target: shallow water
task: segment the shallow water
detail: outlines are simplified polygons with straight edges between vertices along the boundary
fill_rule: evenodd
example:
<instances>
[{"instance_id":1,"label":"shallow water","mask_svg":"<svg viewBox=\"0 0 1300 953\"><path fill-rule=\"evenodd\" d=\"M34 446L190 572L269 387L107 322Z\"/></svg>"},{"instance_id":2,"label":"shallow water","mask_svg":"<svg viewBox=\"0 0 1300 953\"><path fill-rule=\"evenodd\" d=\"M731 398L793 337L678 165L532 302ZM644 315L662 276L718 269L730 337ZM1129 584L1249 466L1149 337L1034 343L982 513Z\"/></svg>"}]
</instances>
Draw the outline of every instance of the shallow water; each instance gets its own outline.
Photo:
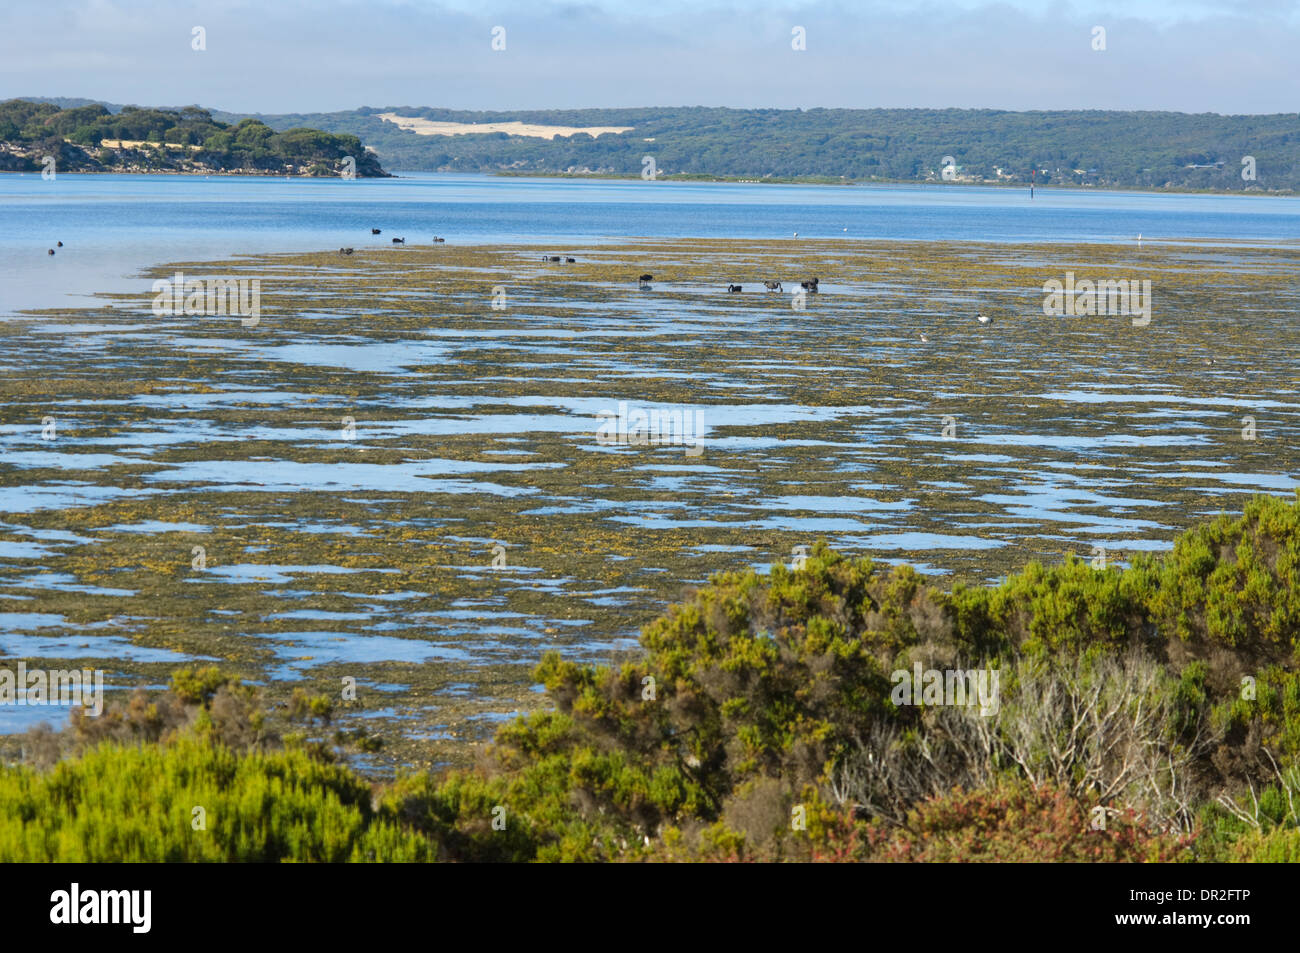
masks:
<instances>
[{"instance_id":1,"label":"shallow water","mask_svg":"<svg viewBox=\"0 0 1300 953\"><path fill-rule=\"evenodd\" d=\"M330 255L259 260L266 310L257 329L214 317L146 323L148 280L110 310L8 321L0 331L0 404L0 652L13 658L94 659L116 684L159 683L181 662L211 657L281 697L296 684L336 696L344 676L365 688L341 718L386 724L393 750L372 763L454 759L464 738L481 738L503 714L543 704L527 673L548 648L582 660L615 661L635 646L636 630L717 570L766 569L819 539L888 564L907 562L941 583L996 580L1032 557L1052 561L1103 546L1110 561L1168 548L1179 530L1261 491L1290 497L1296 488L1300 408L1299 253L1258 249L1225 250L1215 272L1198 252L1103 246L953 246L923 257L899 255L897 245L830 242L791 252L783 243L655 242L582 251L604 263L545 269L525 249L380 251L352 256L347 286L324 286L317 273ZM1142 330L1121 319L1046 319L1034 298L1045 274L1133 261L1152 273L1172 305ZM844 275L797 312L786 295L727 295L708 283L717 260L728 255L752 273ZM600 413L631 409L691 412L690 444L599 444ZM675 277L644 293L625 277L668 262ZM512 288L506 313L490 309L491 286ZM39 365L30 360L34 328L67 332L42 334ZM982 328L968 316L987 309L998 319ZM58 419L56 439L42 438L44 417ZM1244 416L1255 418L1257 439L1242 438ZM543 342L565 339L565 359Z\"/></svg>"},{"instance_id":2,"label":"shallow water","mask_svg":"<svg viewBox=\"0 0 1300 953\"><path fill-rule=\"evenodd\" d=\"M93 293L131 288L125 277L182 253L195 261L283 251L391 247L392 235L423 245L437 233L455 244L544 244L570 255L581 246L587 259L608 254L605 246L633 236L669 238L707 237L807 239L883 239L906 242L1094 242L1179 240L1189 236L1218 241L1294 242L1300 234L1300 199L1258 196L1122 193L1080 189L1039 189L1031 202L1025 190L976 186L892 185L832 186L507 178L478 175L406 173L395 179L284 179L276 177L61 174L49 181L36 174L0 174L0 316L19 309L84 304ZM889 281L825 284L830 293L889 290ZM395 302L419 292L390 290L383 300ZM336 258L322 274L347 274ZM316 315L366 313L321 308ZM758 282L738 271L730 279ZM1207 253L1202 259L1212 263L1223 256ZM56 256L46 254L61 240Z\"/></svg>"}]
</instances>

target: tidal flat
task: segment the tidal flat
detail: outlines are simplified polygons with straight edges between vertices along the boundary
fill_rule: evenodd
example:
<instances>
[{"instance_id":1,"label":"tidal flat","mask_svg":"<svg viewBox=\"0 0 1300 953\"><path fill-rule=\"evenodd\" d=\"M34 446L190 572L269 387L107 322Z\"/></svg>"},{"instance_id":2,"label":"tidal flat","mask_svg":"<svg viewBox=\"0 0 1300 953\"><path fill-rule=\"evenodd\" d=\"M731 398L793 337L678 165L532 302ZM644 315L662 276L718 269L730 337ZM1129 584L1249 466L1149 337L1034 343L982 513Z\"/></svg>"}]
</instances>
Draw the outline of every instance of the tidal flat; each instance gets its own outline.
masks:
<instances>
[{"instance_id":1,"label":"tidal flat","mask_svg":"<svg viewBox=\"0 0 1300 953\"><path fill-rule=\"evenodd\" d=\"M1164 550L1181 530L1261 492L1291 497L1300 485L1300 247L812 241L648 240L548 250L533 246L388 245L337 251L168 264L139 279L139 294L107 296L77 312L38 312L1 322L0 663L105 669L108 686L161 688L178 666L210 663L259 683L280 703L297 687L338 698L343 678L357 679L357 701L341 703L336 721L384 740L356 766L371 773L468 762L501 720L546 704L529 671L549 648L581 661L615 662L636 652L639 628L713 573L788 562L819 538L844 551L913 565L942 583L991 583L1033 559L1055 564L1071 553L1120 565L1131 552ZM260 318L153 313L151 283L180 271L188 277L260 279ZM1077 278L1151 280L1152 320L1139 327L1127 315L1045 316L1043 282ZM597 439L602 413L620 406L689 412L697 443L609 444ZM821 290L797 299L798 281L815 276ZM574 264L541 262L542 252L576 257Z\"/></svg>"}]
</instances>

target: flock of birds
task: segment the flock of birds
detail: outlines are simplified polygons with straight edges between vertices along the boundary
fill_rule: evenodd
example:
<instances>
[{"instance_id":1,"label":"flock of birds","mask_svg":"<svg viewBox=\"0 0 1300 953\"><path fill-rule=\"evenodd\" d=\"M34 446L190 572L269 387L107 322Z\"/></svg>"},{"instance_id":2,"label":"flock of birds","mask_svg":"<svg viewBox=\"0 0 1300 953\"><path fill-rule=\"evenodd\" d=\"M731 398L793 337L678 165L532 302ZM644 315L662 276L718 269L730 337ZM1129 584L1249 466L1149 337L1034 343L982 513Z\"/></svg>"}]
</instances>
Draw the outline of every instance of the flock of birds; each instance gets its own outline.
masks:
<instances>
[{"instance_id":1,"label":"flock of birds","mask_svg":"<svg viewBox=\"0 0 1300 953\"><path fill-rule=\"evenodd\" d=\"M801 289L807 292L819 293L819 277L813 277L800 282ZM571 256L543 255L541 261L549 263L576 263L576 258ZM650 273L643 273L637 278L639 287L645 289L651 288L655 277ZM764 281L763 285L766 291L783 292L783 284L779 281ZM743 293L743 286L739 284L727 284L727 293ZM978 314L976 319L980 325L988 325L993 321L988 315ZM346 256L354 254L355 249L351 247L340 247L338 253ZM395 237L391 239L393 244L405 244L405 237ZM382 235L382 230L378 228L371 228L371 235ZM435 244L445 242L445 238L435 236L432 240ZM922 332L920 336L921 343L928 343L928 337ZM50 248L47 255L56 255L55 249ZM63 242L59 240L56 247L63 248ZM1139 234L1138 239L1140 244L1141 238Z\"/></svg>"},{"instance_id":2,"label":"flock of birds","mask_svg":"<svg viewBox=\"0 0 1300 953\"><path fill-rule=\"evenodd\" d=\"M356 249L349 247L342 247L337 251L341 255L352 255ZM393 237L390 243L404 245L406 241L405 237ZM435 236L430 240L434 243L443 243L446 241L444 237ZM378 235L382 234L382 229L378 228L371 228L371 235Z\"/></svg>"},{"instance_id":3,"label":"flock of birds","mask_svg":"<svg viewBox=\"0 0 1300 953\"><path fill-rule=\"evenodd\" d=\"M805 291L813 293L819 293L819 278L815 277L800 282L801 288ZM641 288L650 288L654 278L653 274L647 273L638 276L638 283ZM783 292L783 284L779 281L764 281L763 286L768 291ZM726 289L728 293L743 293L743 285L737 284L728 284ZM557 261L560 259L552 257L550 261ZM575 260L569 257L569 263ZM545 256L542 260L547 260Z\"/></svg>"},{"instance_id":4,"label":"flock of birds","mask_svg":"<svg viewBox=\"0 0 1300 953\"><path fill-rule=\"evenodd\" d=\"M540 256L543 263L559 263L574 264L578 260L574 257L548 254ZM819 278L815 276L799 282L801 290L811 293L819 293ZM783 283L778 280L766 280L761 283L767 292L784 292ZM650 289L655 276L651 273L644 273L638 276L638 286L643 289ZM727 293L743 293L743 285L739 284L729 283L726 288ZM988 315L978 314L976 319L980 325L988 325L993 321ZM338 250L340 255L352 255L355 248L345 247ZM405 237L395 237L391 239L393 244L405 244ZM378 228L371 228L371 235L382 235L382 230ZM920 336L921 343L928 343L929 338L922 332ZM440 237L434 237L432 242L439 243L446 241ZM793 236L799 237L796 231Z\"/></svg>"}]
</instances>

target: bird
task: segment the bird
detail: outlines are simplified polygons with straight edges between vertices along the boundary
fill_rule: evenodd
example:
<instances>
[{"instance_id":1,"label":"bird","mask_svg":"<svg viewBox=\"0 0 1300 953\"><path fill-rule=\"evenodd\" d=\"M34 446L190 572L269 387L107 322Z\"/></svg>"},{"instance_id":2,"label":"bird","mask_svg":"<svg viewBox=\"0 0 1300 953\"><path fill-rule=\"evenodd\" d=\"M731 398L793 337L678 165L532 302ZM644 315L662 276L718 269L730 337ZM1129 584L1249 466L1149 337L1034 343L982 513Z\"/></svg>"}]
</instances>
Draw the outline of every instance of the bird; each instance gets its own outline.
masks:
<instances>
[{"instance_id":1,"label":"bird","mask_svg":"<svg viewBox=\"0 0 1300 953\"><path fill-rule=\"evenodd\" d=\"M793 237L797 238L798 237L798 233L797 231L793 233Z\"/></svg>"},{"instance_id":2,"label":"bird","mask_svg":"<svg viewBox=\"0 0 1300 953\"><path fill-rule=\"evenodd\" d=\"M63 247L63 242L61 241L57 241L57 247Z\"/></svg>"},{"instance_id":3,"label":"bird","mask_svg":"<svg viewBox=\"0 0 1300 953\"><path fill-rule=\"evenodd\" d=\"M1142 236L1140 232L1137 237L1137 241L1140 248L1142 241Z\"/></svg>"},{"instance_id":4,"label":"bird","mask_svg":"<svg viewBox=\"0 0 1300 953\"><path fill-rule=\"evenodd\" d=\"M48 251L48 255L54 255L55 253L54 249L49 249Z\"/></svg>"},{"instance_id":5,"label":"bird","mask_svg":"<svg viewBox=\"0 0 1300 953\"><path fill-rule=\"evenodd\" d=\"M928 343L928 337L923 333L920 334L920 339L922 343Z\"/></svg>"},{"instance_id":6,"label":"bird","mask_svg":"<svg viewBox=\"0 0 1300 953\"><path fill-rule=\"evenodd\" d=\"M371 233L375 235L381 234L381 229L376 228L372 228Z\"/></svg>"},{"instance_id":7,"label":"bird","mask_svg":"<svg viewBox=\"0 0 1300 953\"><path fill-rule=\"evenodd\" d=\"M991 318L985 315L978 315L977 319L980 324L985 325L991 323Z\"/></svg>"}]
</instances>

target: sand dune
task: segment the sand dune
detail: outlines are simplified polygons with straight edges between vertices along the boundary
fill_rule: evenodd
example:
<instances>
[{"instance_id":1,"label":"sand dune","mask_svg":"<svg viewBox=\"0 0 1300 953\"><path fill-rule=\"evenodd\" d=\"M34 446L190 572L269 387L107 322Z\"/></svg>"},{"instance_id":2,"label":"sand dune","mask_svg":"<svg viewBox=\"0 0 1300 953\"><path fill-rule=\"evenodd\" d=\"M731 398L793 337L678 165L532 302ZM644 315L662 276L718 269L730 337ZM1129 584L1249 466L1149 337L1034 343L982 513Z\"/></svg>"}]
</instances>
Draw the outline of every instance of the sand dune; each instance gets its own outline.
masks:
<instances>
[{"instance_id":1,"label":"sand dune","mask_svg":"<svg viewBox=\"0 0 1300 953\"><path fill-rule=\"evenodd\" d=\"M383 113L379 118L421 135L438 135L447 136L504 132L509 135L553 139L557 137L565 137L578 133L586 133L594 137L606 133L620 133L630 131L633 127L600 126L586 127L549 126L523 123L517 121L493 123L465 123L433 121L420 118L404 117L391 113Z\"/></svg>"}]
</instances>

